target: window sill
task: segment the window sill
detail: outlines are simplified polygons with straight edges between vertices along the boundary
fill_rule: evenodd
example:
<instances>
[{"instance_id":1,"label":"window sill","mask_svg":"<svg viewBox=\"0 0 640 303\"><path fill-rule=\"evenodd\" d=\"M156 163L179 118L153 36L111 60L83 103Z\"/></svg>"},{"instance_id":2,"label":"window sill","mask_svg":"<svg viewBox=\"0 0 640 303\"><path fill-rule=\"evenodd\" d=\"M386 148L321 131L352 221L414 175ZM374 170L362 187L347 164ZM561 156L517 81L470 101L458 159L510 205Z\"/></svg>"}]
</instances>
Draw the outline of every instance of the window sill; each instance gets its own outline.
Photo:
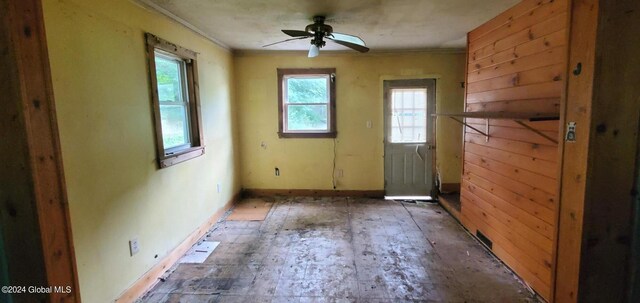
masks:
<instances>
[{"instance_id":1,"label":"window sill","mask_svg":"<svg viewBox=\"0 0 640 303\"><path fill-rule=\"evenodd\" d=\"M162 157L159 161L159 165L161 169L198 157L204 155L205 151L205 147L203 145L198 147L194 147L182 150L171 155L166 156Z\"/></svg>"},{"instance_id":2,"label":"window sill","mask_svg":"<svg viewBox=\"0 0 640 303\"><path fill-rule=\"evenodd\" d=\"M317 133L285 133L279 132L278 134L279 138L336 138L337 136L337 132Z\"/></svg>"}]
</instances>

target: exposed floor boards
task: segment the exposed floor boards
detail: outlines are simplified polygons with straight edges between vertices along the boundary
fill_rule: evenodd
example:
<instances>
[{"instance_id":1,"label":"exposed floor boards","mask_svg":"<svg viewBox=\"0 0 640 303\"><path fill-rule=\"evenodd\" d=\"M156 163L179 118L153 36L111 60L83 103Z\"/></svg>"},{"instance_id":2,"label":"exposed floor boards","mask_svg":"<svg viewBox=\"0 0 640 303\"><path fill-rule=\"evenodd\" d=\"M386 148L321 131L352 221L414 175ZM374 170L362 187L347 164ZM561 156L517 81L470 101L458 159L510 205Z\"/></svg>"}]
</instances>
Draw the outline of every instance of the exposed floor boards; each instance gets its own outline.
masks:
<instances>
[{"instance_id":1,"label":"exposed floor boards","mask_svg":"<svg viewBox=\"0 0 640 303\"><path fill-rule=\"evenodd\" d=\"M226 217L226 221L263 221L268 214L271 208L273 203L267 202L262 199L257 199L245 199L239 202L233 209L232 213Z\"/></svg>"},{"instance_id":2,"label":"exposed floor boards","mask_svg":"<svg viewBox=\"0 0 640 303\"><path fill-rule=\"evenodd\" d=\"M160 282L140 301L145 302L480 302L535 302L531 294L504 265L497 261L464 231L462 227L437 204L419 206L414 204L362 198L274 198L274 204L265 221L222 221L216 225L205 239L222 242L204 264L179 264L164 282Z\"/></svg>"}]
</instances>

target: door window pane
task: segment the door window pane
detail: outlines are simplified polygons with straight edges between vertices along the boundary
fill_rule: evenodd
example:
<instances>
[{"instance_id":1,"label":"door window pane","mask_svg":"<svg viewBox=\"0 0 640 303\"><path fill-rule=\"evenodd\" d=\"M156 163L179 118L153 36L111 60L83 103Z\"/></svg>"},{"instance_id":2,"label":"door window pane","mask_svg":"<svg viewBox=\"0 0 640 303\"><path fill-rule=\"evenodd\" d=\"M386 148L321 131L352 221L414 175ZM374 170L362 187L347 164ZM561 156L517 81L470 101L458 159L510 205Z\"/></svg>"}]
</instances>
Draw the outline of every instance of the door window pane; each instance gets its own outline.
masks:
<instances>
[{"instance_id":1,"label":"door window pane","mask_svg":"<svg viewBox=\"0 0 640 303\"><path fill-rule=\"evenodd\" d=\"M389 141L393 143L425 143L427 129L426 125L427 111L427 91L423 88L418 88L414 89L391 89L391 129Z\"/></svg>"}]
</instances>

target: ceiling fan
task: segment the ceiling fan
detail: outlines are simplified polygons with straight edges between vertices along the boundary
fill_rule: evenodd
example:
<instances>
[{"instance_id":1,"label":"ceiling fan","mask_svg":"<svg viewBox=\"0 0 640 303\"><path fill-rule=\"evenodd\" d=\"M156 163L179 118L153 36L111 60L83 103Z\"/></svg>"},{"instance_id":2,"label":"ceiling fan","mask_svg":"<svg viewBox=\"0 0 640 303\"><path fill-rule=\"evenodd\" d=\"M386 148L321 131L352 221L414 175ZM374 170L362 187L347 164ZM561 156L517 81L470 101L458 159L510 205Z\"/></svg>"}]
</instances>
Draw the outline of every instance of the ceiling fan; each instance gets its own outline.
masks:
<instances>
[{"instance_id":1,"label":"ceiling fan","mask_svg":"<svg viewBox=\"0 0 640 303\"><path fill-rule=\"evenodd\" d=\"M314 16L313 19L314 23L307 25L304 31L298 30L282 30L282 32L294 38L292 38L277 42L265 45L262 47L267 47L273 45L294 40L299 40L308 38L312 38L310 42L311 44L308 55L310 58L318 56L320 48L324 47L326 43L324 39L330 40L336 43L350 48L363 53L368 52L369 50L362 39L356 36L333 32L333 28L329 25L325 24L325 16Z\"/></svg>"}]
</instances>

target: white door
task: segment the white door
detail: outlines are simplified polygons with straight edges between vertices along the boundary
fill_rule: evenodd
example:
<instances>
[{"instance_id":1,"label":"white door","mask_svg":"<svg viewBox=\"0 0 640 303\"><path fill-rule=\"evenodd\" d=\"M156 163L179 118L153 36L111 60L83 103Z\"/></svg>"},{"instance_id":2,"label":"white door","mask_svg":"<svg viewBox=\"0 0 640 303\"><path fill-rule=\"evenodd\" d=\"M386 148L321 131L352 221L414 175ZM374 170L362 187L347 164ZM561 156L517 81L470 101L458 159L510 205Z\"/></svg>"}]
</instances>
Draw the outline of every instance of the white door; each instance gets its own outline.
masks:
<instances>
[{"instance_id":1,"label":"white door","mask_svg":"<svg viewBox=\"0 0 640 303\"><path fill-rule=\"evenodd\" d=\"M384 81L385 145L384 161L385 177L385 195L390 196L433 196L434 182L433 166L434 160L434 150L433 138L434 128L433 117L435 105L435 79L417 79L415 80L392 80Z\"/></svg>"}]
</instances>

